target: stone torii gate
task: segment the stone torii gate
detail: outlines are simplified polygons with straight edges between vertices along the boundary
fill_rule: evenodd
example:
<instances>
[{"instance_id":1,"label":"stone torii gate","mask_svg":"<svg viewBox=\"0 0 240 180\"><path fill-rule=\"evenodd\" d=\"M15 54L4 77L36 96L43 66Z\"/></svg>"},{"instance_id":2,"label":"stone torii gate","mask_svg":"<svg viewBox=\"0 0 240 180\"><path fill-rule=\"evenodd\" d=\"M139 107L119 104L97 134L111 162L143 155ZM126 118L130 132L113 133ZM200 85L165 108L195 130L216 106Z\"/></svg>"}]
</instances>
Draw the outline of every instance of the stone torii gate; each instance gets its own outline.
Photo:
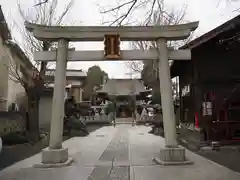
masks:
<instances>
[{"instance_id":1,"label":"stone torii gate","mask_svg":"<svg viewBox=\"0 0 240 180\"><path fill-rule=\"evenodd\" d=\"M160 156L155 158L156 161L162 164L168 165L175 164L185 164L191 162L186 159L184 148L179 147L176 138L176 125L173 105L172 92L172 85L169 64L169 59L174 60L191 60L191 55L190 50L167 50L167 40L182 40L187 38L198 26L198 22L194 22L180 25L160 26L133 26L115 27L93 26L45 26L26 22L25 25L27 29L31 32L36 39L44 41L58 42L58 46L57 51L37 52L35 53L34 57L36 61L56 61L56 65L55 82L53 98L49 148L42 151L42 163L39 167L50 167L68 165L71 161L68 155L68 150L62 147L63 120L64 114L64 93L66 78L66 69L67 61L89 61L126 60L155 60L159 59L161 102L163 110L163 116L165 140L165 147L160 150ZM112 58L107 58L105 51L68 51L68 45L70 41L103 41L106 36L113 36L120 37L122 41L156 41L159 48L145 51L139 50L125 50L116 52L116 47L109 51ZM110 46L114 46L112 41L110 41Z\"/></svg>"}]
</instances>

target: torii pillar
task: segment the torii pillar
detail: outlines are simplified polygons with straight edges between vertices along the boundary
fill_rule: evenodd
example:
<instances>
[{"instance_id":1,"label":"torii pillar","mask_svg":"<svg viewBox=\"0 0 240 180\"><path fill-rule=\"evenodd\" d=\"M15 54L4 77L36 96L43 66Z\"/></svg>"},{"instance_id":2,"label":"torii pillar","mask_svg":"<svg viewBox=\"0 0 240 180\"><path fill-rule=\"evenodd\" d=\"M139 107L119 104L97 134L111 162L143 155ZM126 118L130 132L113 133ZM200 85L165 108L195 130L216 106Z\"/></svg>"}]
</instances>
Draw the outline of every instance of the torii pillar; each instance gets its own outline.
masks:
<instances>
[{"instance_id":1,"label":"torii pillar","mask_svg":"<svg viewBox=\"0 0 240 180\"><path fill-rule=\"evenodd\" d=\"M157 43L159 58L159 66L160 86L161 100L163 116L164 133L165 141L165 147L161 148L160 151L160 155L159 157L155 157L154 160L158 163L165 165L172 165L191 164L192 162L186 159L185 150L184 148L178 146L176 134L176 123L173 103L172 88L172 82L170 72L169 60L168 55L167 44L167 40L163 38L159 38L161 39L157 39Z\"/></svg>"},{"instance_id":2,"label":"torii pillar","mask_svg":"<svg viewBox=\"0 0 240 180\"><path fill-rule=\"evenodd\" d=\"M49 167L64 166L70 164L72 161L72 157L71 159L68 155L68 149L62 147L63 128L64 112L64 101L66 81L67 56L68 52L68 41L64 39L59 39L58 42L57 55L56 66L55 79L53 96L52 105L52 116L51 120L50 133L49 148L46 149L42 151L42 164L38 165L35 166L39 167Z\"/></svg>"}]
</instances>

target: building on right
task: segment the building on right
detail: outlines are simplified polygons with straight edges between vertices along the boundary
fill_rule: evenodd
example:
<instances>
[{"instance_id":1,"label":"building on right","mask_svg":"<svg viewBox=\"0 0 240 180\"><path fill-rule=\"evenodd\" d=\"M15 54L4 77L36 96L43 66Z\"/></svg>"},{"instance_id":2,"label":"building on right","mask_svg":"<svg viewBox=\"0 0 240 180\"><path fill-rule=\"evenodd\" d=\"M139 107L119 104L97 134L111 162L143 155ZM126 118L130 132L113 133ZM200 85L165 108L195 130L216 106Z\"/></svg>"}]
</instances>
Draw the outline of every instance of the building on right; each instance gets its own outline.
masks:
<instances>
[{"instance_id":1,"label":"building on right","mask_svg":"<svg viewBox=\"0 0 240 180\"><path fill-rule=\"evenodd\" d=\"M205 142L220 141L221 144L240 142L240 63L239 59L240 41L240 15L239 15L216 28L190 42L182 47L180 49L191 49L192 59L191 61L175 61L171 67L171 78L178 77L179 81L180 101L180 123L186 127L193 125L196 127L191 130L198 133L200 140Z\"/></svg>"}]
</instances>

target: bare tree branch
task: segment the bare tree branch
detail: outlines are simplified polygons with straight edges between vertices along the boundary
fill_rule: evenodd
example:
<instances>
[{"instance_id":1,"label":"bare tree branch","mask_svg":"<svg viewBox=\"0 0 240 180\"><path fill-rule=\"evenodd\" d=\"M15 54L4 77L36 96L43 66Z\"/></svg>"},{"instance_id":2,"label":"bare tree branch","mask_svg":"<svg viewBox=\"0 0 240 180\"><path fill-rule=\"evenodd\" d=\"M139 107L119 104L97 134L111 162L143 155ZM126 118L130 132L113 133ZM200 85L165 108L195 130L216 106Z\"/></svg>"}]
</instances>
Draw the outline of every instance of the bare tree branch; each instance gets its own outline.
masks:
<instances>
[{"instance_id":1,"label":"bare tree branch","mask_svg":"<svg viewBox=\"0 0 240 180\"><path fill-rule=\"evenodd\" d=\"M217 7L220 6L220 5L223 1L226 5L228 7L230 4L239 2L240 0L218 0L217 5ZM240 7L235 7L237 8L234 8L233 12L238 12L240 9Z\"/></svg>"},{"instance_id":2,"label":"bare tree branch","mask_svg":"<svg viewBox=\"0 0 240 180\"><path fill-rule=\"evenodd\" d=\"M154 10L154 6L156 2L156 0L154 0L150 9L148 17L147 16L145 24L148 25L151 20L151 18L153 14ZM161 4L159 10L161 13Z\"/></svg>"},{"instance_id":3,"label":"bare tree branch","mask_svg":"<svg viewBox=\"0 0 240 180\"><path fill-rule=\"evenodd\" d=\"M66 23L67 17L73 5L74 0L69 0L66 4L65 8L59 13L59 8L58 6L59 0L48 0L47 3L42 3L43 2L40 0L35 0L35 3L37 6L27 9L21 5L20 0L17 4L19 13L21 17L22 21L20 22L14 22L15 24L15 28L23 37L24 43L22 44L24 52L30 57L28 58L33 59L33 52L36 51L41 51L43 47L43 42L36 39L25 29L23 22L26 21L46 25L61 25L65 23ZM49 44L49 48L51 46L50 42ZM42 4L38 5L37 4L41 3Z\"/></svg>"},{"instance_id":4,"label":"bare tree branch","mask_svg":"<svg viewBox=\"0 0 240 180\"><path fill-rule=\"evenodd\" d=\"M145 18L144 23L142 24L148 25L152 17L153 12L158 11L162 12L163 8L164 0L135 0L123 1L119 1L117 0L116 3L117 4L115 7L111 7L107 9L104 8L100 6L102 10L100 10L100 13L104 14L108 14L110 13L116 18L110 22L109 25L116 25L120 26L124 24L126 24L122 22L124 22L128 19L131 18L132 14L133 13L137 10L142 9L140 8L148 9L144 16Z\"/></svg>"},{"instance_id":5,"label":"bare tree branch","mask_svg":"<svg viewBox=\"0 0 240 180\"><path fill-rule=\"evenodd\" d=\"M65 8L60 12L58 12L59 10L58 4L59 0L49 0L44 3L42 0L35 0L35 6L28 9L27 9L21 5L20 1L18 1L17 5L19 14L22 20L23 21L13 21L14 25L12 29L15 29L18 33L22 35L22 41L17 44L21 45L24 52L34 64L34 67L39 67L39 62L37 62L33 61L33 55L34 51L38 51L49 50L50 47L56 45L53 43L40 41L34 38L31 33L30 33L26 30L24 25L24 21L28 21L34 23L42 24L47 25L60 25L66 23L66 19L68 14L71 10L71 8L73 5L73 0L69 0L66 4ZM20 77L16 73L15 69L11 65L11 73L14 77L20 81L21 81ZM48 66L52 66L52 63L42 63L42 65L46 66L45 68L41 68L44 72L47 67ZM44 74L40 73L41 77L43 78L45 73ZM17 41L20 39L16 40Z\"/></svg>"},{"instance_id":6,"label":"bare tree branch","mask_svg":"<svg viewBox=\"0 0 240 180\"><path fill-rule=\"evenodd\" d=\"M185 19L186 11L187 7L185 5L181 10L177 11L171 10L173 11L168 12L165 10L163 1L160 2L158 2L160 7L162 7L158 9L151 13L153 5L150 11L151 17L147 17L143 24L148 25L173 25L183 23ZM142 71L144 67L149 66L147 67L151 67L152 71L150 71L151 75L151 76L156 77L157 75L158 69L158 65L157 61L136 61L132 60L134 61L126 62L126 66L127 66L132 69L135 73L138 73ZM134 49L139 49L143 50L150 49L156 49L157 47L156 42L145 41L141 41L139 42L134 42L131 44ZM168 42L168 48L175 49L176 49L186 43L187 39L183 41L178 41L180 42L172 41Z\"/></svg>"},{"instance_id":7,"label":"bare tree branch","mask_svg":"<svg viewBox=\"0 0 240 180\"><path fill-rule=\"evenodd\" d=\"M128 4L132 3L130 7L127 12L123 14L114 20L110 25L110 26L115 25L116 22L118 26L121 26L123 22L128 16L134 7L137 1L138 0L133 0L131 1L127 2L129 3L123 3L123 4L118 7L120 8L115 9L117 8L112 8L117 10L122 7L123 7ZM108 11L110 11L109 9ZM107 12L106 10L105 12Z\"/></svg>"},{"instance_id":8,"label":"bare tree branch","mask_svg":"<svg viewBox=\"0 0 240 180\"><path fill-rule=\"evenodd\" d=\"M154 10L154 4L151 4L149 10L146 14L146 18L142 21L141 25L174 25L186 22L185 19L186 12L187 6L183 6L179 11L173 9L170 11L165 9L163 0L157 0L151 2L155 3L158 8ZM146 79L143 81L147 81L148 86L151 87L156 86L158 89L160 85L158 85L159 81L159 71L158 60L148 61L150 60L142 61L133 61L127 62L124 64L134 72L139 74L140 72L141 74L143 79ZM134 42L131 44L134 49L146 50L147 49L156 49L157 52L157 45L155 41L141 41L139 42ZM169 49L177 49L181 46L188 42L192 37L192 34L187 40L181 41L169 41L167 45ZM174 61L169 61L170 65Z\"/></svg>"},{"instance_id":9,"label":"bare tree branch","mask_svg":"<svg viewBox=\"0 0 240 180\"><path fill-rule=\"evenodd\" d=\"M27 83L26 79L20 71L20 66L18 66L18 63L12 58L11 54L6 51L8 50L4 50L4 53L0 52L2 56L3 58L4 56L4 65L5 67L8 71L8 78L14 82L16 83L20 83L26 91L25 87L26 89L26 85L28 82Z\"/></svg>"},{"instance_id":10,"label":"bare tree branch","mask_svg":"<svg viewBox=\"0 0 240 180\"><path fill-rule=\"evenodd\" d=\"M48 2L48 0L44 0L46 1L40 2L34 5L35 6L39 6L44 4Z\"/></svg>"},{"instance_id":11,"label":"bare tree branch","mask_svg":"<svg viewBox=\"0 0 240 180\"><path fill-rule=\"evenodd\" d=\"M143 24L148 24L149 20L151 17L154 11L156 11L156 10L161 12L169 17L170 17L168 13L164 11L164 8L162 7L164 4L164 0L115 0L116 3L115 6L109 8L101 7L100 13L105 14L111 14L116 17L115 18L110 24L111 25L119 25L117 26L123 25L126 19L131 18L132 13L142 7L148 12L144 15L145 19L145 23ZM231 3L240 1L240 0L218 0L217 5L218 7L221 2L225 2L228 6ZM240 8L240 6L239 8L237 8L233 11L238 11Z\"/></svg>"},{"instance_id":12,"label":"bare tree branch","mask_svg":"<svg viewBox=\"0 0 240 180\"><path fill-rule=\"evenodd\" d=\"M130 0L132 1L128 1L117 6L113 8L111 8L107 10L100 11L100 13L104 13L102 14L107 13L108 13L112 11L115 11L121 8L130 4L132 4L131 7L134 5L135 2L136 4L137 0Z\"/></svg>"},{"instance_id":13,"label":"bare tree branch","mask_svg":"<svg viewBox=\"0 0 240 180\"><path fill-rule=\"evenodd\" d=\"M62 12L58 13L58 0L48 0L48 3L44 4L40 4L39 6L35 6L29 9L26 9L21 6L20 2L17 3L18 10L22 20L17 22L14 20L12 29L15 29L18 33L22 35L22 41L18 43L22 46L23 51L32 61L34 67L39 67L39 62L33 61L33 55L34 51L49 50L50 47L55 45L48 42L43 42L36 39L25 29L24 25L24 21L29 21L35 23L43 24L48 25L57 25L65 23L66 18L71 9L74 0L70 0L66 5ZM21 70L15 61L11 56L11 53L5 58L9 59L8 64L5 65L8 70L9 74L9 79L17 83L20 83L24 88L26 92L28 92L28 88L32 88L34 84L32 80L29 81L28 77L23 76ZM51 63L45 64L47 63L41 63L40 75L41 79L44 79L45 71L48 67L52 65ZM36 4L41 2L41 0L35 0ZM41 85L44 86L44 84Z\"/></svg>"},{"instance_id":14,"label":"bare tree branch","mask_svg":"<svg viewBox=\"0 0 240 180\"><path fill-rule=\"evenodd\" d=\"M14 34L20 33L22 39L15 38L22 47L23 51L33 63L33 55L34 51L48 51L51 47L57 45L49 42L43 42L36 39L26 30L24 25L24 21L40 24L47 25L60 25L66 23L67 16L70 11L73 4L73 0L67 1L65 8L59 13L58 0L49 0L45 1L39 0L35 0L36 5L28 9L24 8L20 3L19 0L17 4L18 10L21 20L15 21L13 28L18 32ZM38 119L38 108L40 97L40 93L43 92L44 84L45 71L47 68L47 63L41 63L41 68L39 68L39 63L35 63L34 68L29 70L30 65L26 68L24 63L21 61L21 57L15 57L13 49L5 47L6 51L13 51L4 53L5 57L7 58L6 63L6 67L8 71L9 77L13 82L21 84L25 90L28 100L27 110L28 114L29 122L29 131L34 139L38 140L39 136ZM40 69L40 73L38 72L36 73L36 77L31 74L37 69L36 68ZM29 71L25 73L26 69ZM30 71L30 75L28 72Z\"/></svg>"},{"instance_id":15,"label":"bare tree branch","mask_svg":"<svg viewBox=\"0 0 240 180\"><path fill-rule=\"evenodd\" d=\"M110 26L115 25L119 26L124 25L125 25L125 23L134 11L138 9L147 5L149 1L153 1L151 0L131 0L125 1L123 2L119 0L120 1L116 1L117 6L112 7L105 9L107 8L100 6L102 5L98 5L100 10L100 13L103 14L112 14L115 18L114 20L110 21L108 21ZM106 24L106 22L103 23Z\"/></svg>"}]
</instances>

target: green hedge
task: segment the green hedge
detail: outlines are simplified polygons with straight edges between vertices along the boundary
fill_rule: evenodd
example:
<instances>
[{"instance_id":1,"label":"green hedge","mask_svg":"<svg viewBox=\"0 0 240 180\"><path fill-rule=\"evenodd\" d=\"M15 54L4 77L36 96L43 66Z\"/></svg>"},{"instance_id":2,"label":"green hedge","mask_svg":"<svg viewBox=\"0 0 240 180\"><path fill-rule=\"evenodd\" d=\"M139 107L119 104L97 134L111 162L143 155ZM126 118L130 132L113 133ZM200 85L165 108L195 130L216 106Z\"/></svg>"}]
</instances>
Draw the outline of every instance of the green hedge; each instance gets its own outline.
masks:
<instances>
[{"instance_id":1,"label":"green hedge","mask_svg":"<svg viewBox=\"0 0 240 180\"><path fill-rule=\"evenodd\" d=\"M2 137L3 143L3 144L7 145L11 145L22 144L29 142L28 138L24 135L21 133L15 132L17 133L11 133Z\"/></svg>"}]
</instances>

